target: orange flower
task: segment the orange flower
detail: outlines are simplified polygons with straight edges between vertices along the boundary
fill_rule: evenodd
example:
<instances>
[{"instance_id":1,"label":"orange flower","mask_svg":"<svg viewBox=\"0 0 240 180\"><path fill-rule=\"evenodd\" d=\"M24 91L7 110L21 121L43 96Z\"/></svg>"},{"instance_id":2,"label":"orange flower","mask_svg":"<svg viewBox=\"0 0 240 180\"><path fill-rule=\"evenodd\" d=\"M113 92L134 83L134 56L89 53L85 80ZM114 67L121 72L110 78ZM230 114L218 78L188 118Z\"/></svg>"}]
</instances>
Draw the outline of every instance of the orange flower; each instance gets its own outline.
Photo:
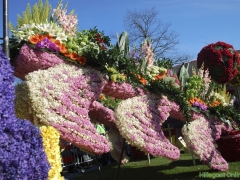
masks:
<instances>
[{"instance_id":1,"label":"orange flower","mask_svg":"<svg viewBox=\"0 0 240 180\"><path fill-rule=\"evenodd\" d=\"M75 61L78 60L79 56L77 53L73 52L71 52L69 58Z\"/></svg>"},{"instance_id":2,"label":"orange flower","mask_svg":"<svg viewBox=\"0 0 240 180\"><path fill-rule=\"evenodd\" d=\"M82 56L78 56L80 57L76 60L82 65L85 65L86 63L86 58Z\"/></svg>"},{"instance_id":3,"label":"orange flower","mask_svg":"<svg viewBox=\"0 0 240 180\"><path fill-rule=\"evenodd\" d=\"M221 104L219 101L216 100L210 104L208 105L212 107L213 107L217 106Z\"/></svg>"},{"instance_id":4,"label":"orange flower","mask_svg":"<svg viewBox=\"0 0 240 180\"><path fill-rule=\"evenodd\" d=\"M39 41L39 42L43 40L45 37L46 39L46 37L40 34L38 35Z\"/></svg>"},{"instance_id":5,"label":"orange flower","mask_svg":"<svg viewBox=\"0 0 240 180\"><path fill-rule=\"evenodd\" d=\"M155 76L155 80L162 80L165 75L166 77L166 74L167 73L163 72L162 73Z\"/></svg>"},{"instance_id":6,"label":"orange flower","mask_svg":"<svg viewBox=\"0 0 240 180\"><path fill-rule=\"evenodd\" d=\"M195 102L194 98L190 99L188 101L191 105Z\"/></svg>"},{"instance_id":7,"label":"orange flower","mask_svg":"<svg viewBox=\"0 0 240 180\"><path fill-rule=\"evenodd\" d=\"M58 47L60 48L61 44L62 43L58 40L51 38L53 39L49 41L51 41Z\"/></svg>"},{"instance_id":8,"label":"orange flower","mask_svg":"<svg viewBox=\"0 0 240 180\"><path fill-rule=\"evenodd\" d=\"M41 41L40 36L41 35L33 35L29 38L29 42L32 44L36 44Z\"/></svg>"},{"instance_id":9,"label":"orange flower","mask_svg":"<svg viewBox=\"0 0 240 180\"><path fill-rule=\"evenodd\" d=\"M195 103L193 102L197 102L201 104L205 104L202 100L196 97L189 99L188 101L191 105Z\"/></svg>"},{"instance_id":10,"label":"orange flower","mask_svg":"<svg viewBox=\"0 0 240 180\"><path fill-rule=\"evenodd\" d=\"M70 57L70 53L67 52L62 54L66 57Z\"/></svg>"},{"instance_id":11,"label":"orange flower","mask_svg":"<svg viewBox=\"0 0 240 180\"><path fill-rule=\"evenodd\" d=\"M67 55L68 51L64 44L60 44L60 45L56 47L59 47L61 53L65 55L66 53ZM67 56L66 55L66 57L67 57Z\"/></svg>"},{"instance_id":12,"label":"orange flower","mask_svg":"<svg viewBox=\"0 0 240 180\"><path fill-rule=\"evenodd\" d=\"M137 77L142 84L145 85L147 84L147 80L142 77L139 75L137 75Z\"/></svg>"},{"instance_id":13,"label":"orange flower","mask_svg":"<svg viewBox=\"0 0 240 180\"><path fill-rule=\"evenodd\" d=\"M47 34L43 36L43 40L44 38L48 38L52 43L55 39L53 37L48 34Z\"/></svg>"},{"instance_id":14,"label":"orange flower","mask_svg":"<svg viewBox=\"0 0 240 180\"><path fill-rule=\"evenodd\" d=\"M106 100L106 97L102 94L100 94L99 98L104 101Z\"/></svg>"}]
</instances>

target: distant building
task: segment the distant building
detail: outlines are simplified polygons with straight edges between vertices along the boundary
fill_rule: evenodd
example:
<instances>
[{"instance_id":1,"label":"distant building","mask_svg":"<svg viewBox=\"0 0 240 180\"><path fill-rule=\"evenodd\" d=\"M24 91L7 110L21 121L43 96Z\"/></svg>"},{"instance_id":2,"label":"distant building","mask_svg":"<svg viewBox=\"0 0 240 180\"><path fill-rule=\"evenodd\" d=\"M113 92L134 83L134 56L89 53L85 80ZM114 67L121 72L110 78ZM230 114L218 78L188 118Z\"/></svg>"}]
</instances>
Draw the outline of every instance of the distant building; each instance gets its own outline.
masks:
<instances>
[{"instance_id":1,"label":"distant building","mask_svg":"<svg viewBox=\"0 0 240 180\"><path fill-rule=\"evenodd\" d=\"M197 60L192 60L192 61L184 63L181 64L173 67L173 71L177 74L179 73L179 71L183 64L184 64L184 65L187 69L187 67L189 63L188 72L191 77L192 73L192 71L193 67L196 71L198 70L197 65Z\"/></svg>"}]
</instances>

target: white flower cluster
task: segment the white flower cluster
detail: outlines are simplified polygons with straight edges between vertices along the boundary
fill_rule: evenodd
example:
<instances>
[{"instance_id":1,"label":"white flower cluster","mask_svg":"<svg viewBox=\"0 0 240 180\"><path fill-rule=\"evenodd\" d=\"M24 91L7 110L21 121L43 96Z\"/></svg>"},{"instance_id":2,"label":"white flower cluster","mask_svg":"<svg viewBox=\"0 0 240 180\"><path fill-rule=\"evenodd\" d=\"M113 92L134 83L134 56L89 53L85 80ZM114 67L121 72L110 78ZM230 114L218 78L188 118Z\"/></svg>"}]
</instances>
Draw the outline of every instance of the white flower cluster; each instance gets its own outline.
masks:
<instances>
[{"instance_id":1,"label":"white flower cluster","mask_svg":"<svg viewBox=\"0 0 240 180\"><path fill-rule=\"evenodd\" d=\"M160 74L168 72L167 71L167 69L162 67L156 66L152 65L154 66L149 66L147 69L146 75L149 76L147 77L153 80L155 79L155 76Z\"/></svg>"},{"instance_id":2,"label":"white flower cluster","mask_svg":"<svg viewBox=\"0 0 240 180\"><path fill-rule=\"evenodd\" d=\"M16 39L20 42L24 40L24 41L28 41L31 36L37 34L42 34L47 33L51 36L55 38L61 42L66 41L68 36L66 34L62 28L55 23L45 23L37 24L34 23L30 24L25 24L19 28L18 27L17 31L13 31L13 34Z\"/></svg>"},{"instance_id":3,"label":"white flower cluster","mask_svg":"<svg viewBox=\"0 0 240 180\"><path fill-rule=\"evenodd\" d=\"M220 101L223 106L227 106L228 104L225 99L225 97L224 97L220 94L216 92L214 92L213 96L215 100L219 101L219 103Z\"/></svg>"}]
</instances>

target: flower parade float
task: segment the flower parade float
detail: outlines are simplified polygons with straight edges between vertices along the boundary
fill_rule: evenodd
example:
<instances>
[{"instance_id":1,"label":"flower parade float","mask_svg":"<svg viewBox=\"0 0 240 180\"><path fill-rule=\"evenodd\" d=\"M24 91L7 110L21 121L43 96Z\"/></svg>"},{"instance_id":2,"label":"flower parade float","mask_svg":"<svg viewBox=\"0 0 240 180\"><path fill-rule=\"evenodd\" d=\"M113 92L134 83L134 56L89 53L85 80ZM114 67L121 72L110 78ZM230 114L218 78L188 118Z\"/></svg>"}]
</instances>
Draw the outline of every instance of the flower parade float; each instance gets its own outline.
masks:
<instances>
[{"instance_id":1,"label":"flower parade float","mask_svg":"<svg viewBox=\"0 0 240 180\"><path fill-rule=\"evenodd\" d=\"M240 98L239 95L239 66L240 68L239 60L239 56L238 52L233 49L233 46L228 44L224 42L220 42L210 44L206 46L199 52L197 60L197 65L199 69L203 65L204 69L209 71L209 77L218 84L227 85L229 89L235 91L234 96L238 103ZM233 130L229 129L227 131L225 130L221 133L217 135L217 141L218 149L223 157L228 161L240 161L239 154L240 156L239 145L239 128L236 124L236 120L239 120L239 108L231 109L235 102L232 102L231 108L226 108L226 105L219 103L220 98L219 100L214 102L213 106L209 109L212 113L217 114L220 119L226 123L230 124L230 127L233 127Z\"/></svg>"},{"instance_id":2,"label":"flower parade float","mask_svg":"<svg viewBox=\"0 0 240 180\"><path fill-rule=\"evenodd\" d=\"M204 78L199 74L182 82L188 82L188 84L180 84L177 77L168 70L169 68L158 60L154 60L154 54L151 48L151 42L147 40L142 43L139 48L129 50L127 33L123 32L119 37L116 45L111 45L110 38L95 28L88 30L76 31L77 18L73 11L66 15L66 7L60 2L57 8L51 13L47 1L44 6L40 3L34 6L32 12L27 9L23 16L18 18L18 24L16 28L11 25L11 30L15 39L11 41L10 49L11 57L11 64L14 68L14 75L24 81L16 86L15 112L17 117L29 120L28 125L34 128L45 126L56 130L55 141L58 134L63 139L72 143L84 151L96 154L102 154L110 151L115 159L121 158L120 163L125 163L129 160L127 156L120 157L120 149L124 141L146 153L156 156L161 156L176 160L180 157L180 150L171 144L162 131L161 125L169 117L174 117L186 123L183 129L184 138L189 149L211 168L223 171L228 170L228 164L219 153L215 146L215 141L223 131L231 131L232 125L220 120L219 116L215 115L209 116L208 107L214 102L219 105L224 101L215 102L217 96L212 96L217 89L212 87L208 83L204 85ZM98 134L94 126L94 121L98 121L112 128L107 138ZM53 163L59 161L59 157L55 157L55 161L47 159L52 167L58 169L54 171L48 171L48 178L50 179L59 172L59 166ZM102 94L120 100L113 108L103 101ZM205 96L203 92L203 87L212 95ZM14 116L14 105L9 115ZM42 131L48 133L53 131L43 128ZM52 153L45 147L45 154ZM53 137L45 135L44 139ZM41 139L38 135L32 138ZM199 98L203 96L213 99ZM0 67L3 73L5 67ZM2 75L8 77L9 73ZM5 81L10 84L10 79ZM211 136L213 131L216 136ZM26 165L20 168L28 168ZM16 172L19 166L15 168Z\"/></svg>"}]
</instances>

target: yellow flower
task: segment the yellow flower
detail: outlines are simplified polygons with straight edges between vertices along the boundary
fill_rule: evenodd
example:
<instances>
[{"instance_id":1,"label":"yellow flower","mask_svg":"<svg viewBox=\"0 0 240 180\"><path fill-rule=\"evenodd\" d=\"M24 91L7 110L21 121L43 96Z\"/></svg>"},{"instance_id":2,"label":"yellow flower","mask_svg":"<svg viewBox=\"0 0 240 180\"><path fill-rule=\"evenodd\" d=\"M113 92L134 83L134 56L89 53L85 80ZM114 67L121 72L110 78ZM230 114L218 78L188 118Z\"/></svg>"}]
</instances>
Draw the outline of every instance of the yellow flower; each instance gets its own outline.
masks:
<instances>
[{"instance_id":1,"label":"yellow flower","mask_svg":"<svg viewBox=\"0 0 240 180\"><path fill-rule=\"evenodd\" d=\"M64 180L64 176L63 178L60 173L61 173L62 169L61 163L60 150L59 142L60 136L59 132L54 128L50 126L41 126L40 128L42 135L43 141L43 145L48 159L49 165L50 163L51 168L48 173L48 180Z\"/></svg>"}]
</instances>

